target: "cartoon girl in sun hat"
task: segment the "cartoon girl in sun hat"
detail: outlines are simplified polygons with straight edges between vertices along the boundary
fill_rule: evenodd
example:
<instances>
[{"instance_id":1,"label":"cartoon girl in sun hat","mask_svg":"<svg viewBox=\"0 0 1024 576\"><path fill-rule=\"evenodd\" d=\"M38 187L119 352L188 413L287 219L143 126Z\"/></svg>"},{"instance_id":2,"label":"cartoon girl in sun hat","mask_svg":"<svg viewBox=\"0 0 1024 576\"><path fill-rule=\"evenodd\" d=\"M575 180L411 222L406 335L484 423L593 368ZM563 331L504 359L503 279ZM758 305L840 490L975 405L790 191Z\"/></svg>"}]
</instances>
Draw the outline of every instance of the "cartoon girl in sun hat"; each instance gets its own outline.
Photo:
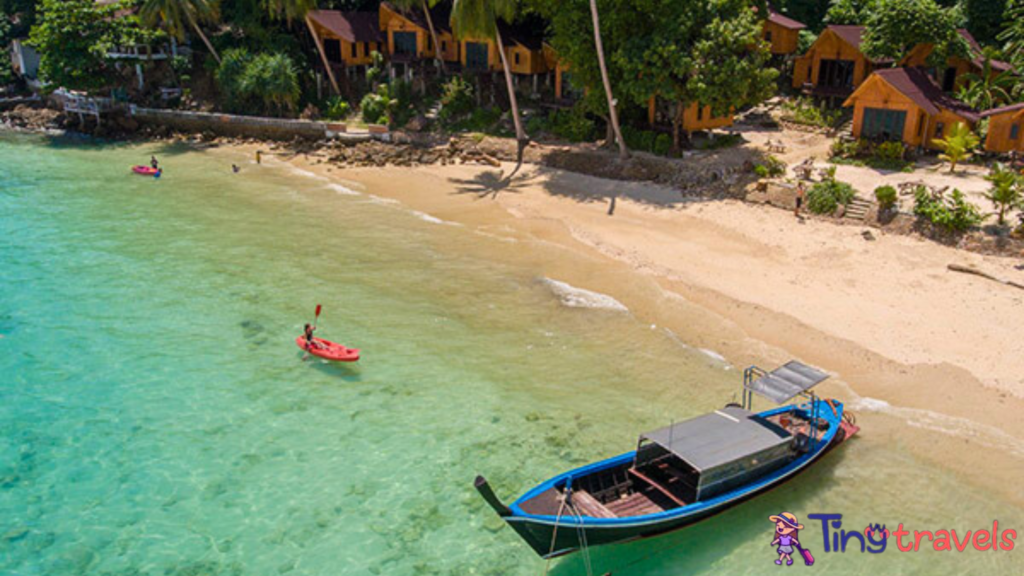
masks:
<instances>
[{"instance_id":1,"label":"cartoon girl in sun hat","mask_svg":"<svg viewBox=\"0 0 1024 576\"><path fill-rule=\"evenodd\" d=\"M775 537L770 545L778 545L777 551L780 557L774 562L778 565L782 565L784 559L788 567L793 564L792 554L794 550L794 545L799 545L798 535L798 531L805 527L798 523L797 519L792 513L784 512L779 515L770 516L769 520L776 524Z\"/></svg>"}]
</instances>

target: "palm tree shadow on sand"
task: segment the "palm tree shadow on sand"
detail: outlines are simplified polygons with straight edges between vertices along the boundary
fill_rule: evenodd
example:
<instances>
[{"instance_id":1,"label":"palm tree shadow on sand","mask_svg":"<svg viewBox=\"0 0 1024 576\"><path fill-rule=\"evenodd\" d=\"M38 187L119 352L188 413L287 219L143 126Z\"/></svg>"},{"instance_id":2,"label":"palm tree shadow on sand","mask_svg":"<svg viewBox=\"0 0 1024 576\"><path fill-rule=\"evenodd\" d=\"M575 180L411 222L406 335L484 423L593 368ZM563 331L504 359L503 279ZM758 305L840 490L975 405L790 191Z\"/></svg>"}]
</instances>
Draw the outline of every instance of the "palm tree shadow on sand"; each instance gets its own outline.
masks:
<instances>
[{"instance_id":1,"label":"palm tree shadow on sand","mask_svg":"<svg viewBox=\"0 0 1024 576\"><path fill-rule=\"evenodd\" d=\"M664 535L631 542L594 548L589 551L594 575L611 576L637 576L649 574L681 574L722 573L721 560L743 544L764 538L765 555L749 558L749 567L736 567L728 572L744 572L760 564L776 568L772 563L774 549L768 545L773 535L769 516L785 511L795 512L807 526L806 513L822 512L805 507L827 487L835 485L835 467L843 464L844 452L840 450L828 455L814 467L769 492L696 524ZM577 552L560 561L554 560L550 572L551 576L573 576L586 573L583 554ZM808 540L807 547L814 553L820 552L820 540Z\"/></svg>"},{"instance_id":2,"label":"palm tree shadow on sand","mask_svg":"<svg viewBox=\"0 0 1024 576\"><path fill-rule=\"evenodd\" d=\"M485 171L469 179L450 178L449 181L456 185L456 190L453 194L469 194L476 195L480 200L489 197L496 199L500 193L506 192L511 193L521 193L523 187L530 185L536 177L535 175L525 175L515 178L511 175L505 177L503 171Z\"/></svg>"}]
</instances>

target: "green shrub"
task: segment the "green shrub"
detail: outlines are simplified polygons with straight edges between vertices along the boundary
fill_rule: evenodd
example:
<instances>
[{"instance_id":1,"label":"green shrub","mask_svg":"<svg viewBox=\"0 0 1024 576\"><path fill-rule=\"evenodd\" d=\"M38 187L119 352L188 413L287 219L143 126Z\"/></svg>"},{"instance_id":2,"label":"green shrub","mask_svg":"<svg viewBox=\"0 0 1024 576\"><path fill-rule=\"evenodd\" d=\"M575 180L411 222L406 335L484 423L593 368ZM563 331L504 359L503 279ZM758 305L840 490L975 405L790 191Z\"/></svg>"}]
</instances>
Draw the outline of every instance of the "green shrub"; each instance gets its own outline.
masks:
<instances>
[{"instance_id":1,"label":"green shrub","mask_svg":"<svg viewBox=\"0 0 1024 576\"><path fill-rule=\"evenodd\" d=\"M755 165L754 170L755 174L761 177L776 177L784 175L786 170L786 164L776 157L772 155L768 155L765 159L765 163Z\"/></svg>"},{"instance_id":2,"label":"green shrub","mask_svg":"<svg viewBox=\"0 0 1024 576\"><path fill-rule=\"evenodd\" d=\"M761 178L765 178L769 177L769 170L767 166L762 164L758 164L754 166L754 173Z\"/></svg>"},{"instance_id":3,"label":"green shrub","mask_svg":"<svg viewBox=\"0 0 1024 576\"><path fill-rule=\"evenodd\" d=\"M783 107L785 119L795 123L826 128L830 128L838 124L842 114L840 110L830 110L825 107L824 103L820 106L815 106L813 102L809 99L803 98L796 98L786 102Z\"/></svg>"},{"instance_id":4,"label":"green shrub","mask_svg":"<svg viewBox=\"0 0 1024 576\"><path fill-rule=\"evenodd\" d=\"M548 118L548 124L552 133L571 142L593 141L596 136L596 123L588 117L584 110L580 106L576 106L567 110L554 110Z\"/></svg>"},{"instance_id":5,"label":"green shrub","mask_svg":"<svg viewBox=\"0 0 1024 576\"><path fill-rule=\"evenodd\" d=\"M324 109L323 117L329 120L341 120L347 117L350 111L350 104L339 96L334 96L328 100Z\"/></svg>"},{"instance_id":6,"label":"green shrub","mask_svg":"<svg viewBox=\"0 0 1024 576\"><path fill-rule=\"evenodd\" d=\"M243 48L232 48L223 53L221 63L215 72L215 79L223 96L226 107L230 110L236 110L245 106L246 95L241 82L247 66L253 60L250 52Z\"/></svg>"},{"instance_id":7,"label":"green shrub","mask_svg":"<svg viewBox=\"0 0 1024 576\"><path fill-rule=\"evenodd\" d=\"M807 194L808 209L812 212L818 214L833 214L839 205L848 205L855 196L852 186L848 183L837 181L835 177L835 167L831 167L828 174L824 180L813 185Z\"/></svg>"},{"instance_id":8,"label":"green shrub","mask_svg":"<svg viewBox=\"0 0 1024 576\"><path fill-rule=\"evenodd\" d=\"M668 156L671 151L673 144L671 136L663 133L657 135L655 139L653 152L658 155L663 156Z\"/></svg>"},{"instance_id":9,"label":"green shrub","mask_svg":"<svg viewBox=\"0 0 1024 576\"><path fill-rule=\"evenodd\" d=\"M461 77L455 76L442 86L441 107L439 114L440 119L446 122L469 115L476 107L472 86Z\"/></svg>"},{"instance_id":10,"label":"green shrub","mask_svg":"<svg viewBox=\"0 0 1024 576\"><path fill-rule=\"evenodd\" d=\"M902 161L906 152L902 143L894 141L881 142L876 146L873 155L877 160L886 161Z\"/></svg>"},{"instance_id":11,"label":"green shrub","mask_svg":"<svg viewBox=\"0 0 1024 576\"><path fill-rule=\"evenodd\" d=\"M877 202L882 210L888 210L895 206L898 199L897 191L893 186L887 185L882 185L884 186L877 187L874 192Z\"/></svg>"},{"instance_id":12,"label":"green shrub","mask_svg":"<svg viewBox=\"0 0 1024 576\"><path fill-rule=\"evenodd\" d=\"M936 227L949 232L964 232L980 224L984 219L977 205L968 202L961 191L955 188L948 200L941 196L931 194L925 187L921 186L915 190L915 201L914 214Z\"/></svg>"},{"instance_id":13,"label":"green shrub","mask_svg":"<svg viewBox=\"0 0 1024 576\"><path fill-rule=\"evenodd\" d=\"M378 88L376 92L371 92L365 95L360 103L361 114L364 121L371 124L390 124L392 111L398 104L398 100L391 97L391 90L389 84L381 84Z\"/></svg>"},{"instance_id":14,"label":"green shrub","mask_svg":"<svg viewBox=\"0 0 1024 576\"><path fill-rule=\"evenodd\" d=\"M246 111L255 108L265 113L277 113L294 110L299 97L300 89L297 70L291 58L283 54L269 54L265 53L253 55L243 48L235 48L226 51L216 71L215 76L228 108L235 111Z\"/></svg>"}]
</instances>

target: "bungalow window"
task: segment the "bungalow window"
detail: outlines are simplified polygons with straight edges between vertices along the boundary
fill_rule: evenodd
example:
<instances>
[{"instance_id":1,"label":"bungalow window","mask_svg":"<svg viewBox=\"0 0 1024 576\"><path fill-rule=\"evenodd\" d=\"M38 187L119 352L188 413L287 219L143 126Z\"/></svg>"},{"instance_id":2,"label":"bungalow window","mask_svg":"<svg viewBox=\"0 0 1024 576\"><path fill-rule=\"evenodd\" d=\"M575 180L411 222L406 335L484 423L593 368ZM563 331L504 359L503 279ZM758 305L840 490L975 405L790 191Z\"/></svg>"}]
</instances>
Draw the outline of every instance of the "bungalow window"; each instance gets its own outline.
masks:
<instances>
[{"instance_id":1,"label":"bungalow window","mask_svg":"<svg viewBox=\"0 0 1024 576\"><path fill-rule=\"evenodd\" d=\"M772 32L770 31L766 31L764 37L767 42L770 43L772 42Z\"/></svg>"},{"instance_id":2,"label":"bungalow window","mask_svg":"<svg viewBox=\"0 0 1024 576\"><path fill-rule=\"evenodd\" d=\"M698 104L697 109L697 121L702 121L704 117L704 107Z\"/></svg>"},{"instance_id":3,"label":"bungalow window","mask_svg":"<svg viewBox=\"0 0 1024 576\"><path fill-rule=\"evenodd\" d=\"M516 52L514 56L514 61L515 65L519 65L520 63L520 53Z\"/></svg>"},{"instance_id":4,"label":"bungalow window","mask_svg":"<svg viewBox=\"0 0 1024 576\"><path fill-rule=\"evenodd\" d=\"M353 59L358 58L358 42L353 42L351 45L351 56Z\"/></svg>"},{"instance_id":5,"label":"bungalow window","mask_svg":"<svg viewBox=\"0 0 1024 576\"><path fill-rule=\"evenodd\" d=\"M1010 137L1009 135L1010 140L1018 140L1020 133L1020 124L1012 124L1010 130Z\"/></svg>"},{"instance_id":6,"label":"bungalow window","mask_svg":"<svg viewBox=\"0 0 1024 576\"><path fill-rule=\"evenodd\" d=\"M865 108L863 118L861 136L868 139L885 140L902 140L906 118L906 111L874 108Z\"/></svg>"},{"instance_id":7,"label":"bungalow window","mask_svg":"<svg viewBox=\"0 0 1024 576\"><path fill-rule=\"evenodd\" d=\"M324 39L324 49L326 58L329 62L340 63L342 60L341 42L336 39Z\"/></svg>"},{"instance_id":8,"label":"bungalow window","mask_svg":"<svg viewBox=\"0 0 1024 576\"><path fill-rule=\"evenodd\" d=\"M486 70L488 66L488 48L487 44L474 42L466 42L466 67L471 70Z\"/></svg>"},{"instance_id":9,"label":"bungalow window","mask_svg":"<svg viewBox=\"0 0 1024 576\"><path fill-rule=\"evenodd\" d=\"M935 133L934 137L937 138L942 138L944 133L944 123L939 121L936 125Z\"/></svg>"},{"instance_id":10,"label":"bungalow window","mask_svg":"<svg viewBox=\"0 0 1024 576\"><path fill-rule=\"evenodd\" d=\"M846 60L830 60L822 59L820 63L819 71L818 86L837 88L852 88L855 64L854 61Z\"/></svg>"},{"instance_id":11,"label":"bungalow window","mask_svg":"<svg viewBox=\"0 0 1024 576\"><path fill-rule=\"evenodd\" d=\"M443 40L442 39L441 46L441 50L443 53L447 53L448 48L447 47L447 42Z\"/></svg>"},{"instance_id":12,"label":"bungalow window","mask_svg":"<svg viewBox=\"0 0 1024 576\"><path fill-rule=\"evenodd\" d=\"M393 32L394 53L400 55L406 55L415 56L417 52L416 32Z\"/></svg>"}]
</instances>

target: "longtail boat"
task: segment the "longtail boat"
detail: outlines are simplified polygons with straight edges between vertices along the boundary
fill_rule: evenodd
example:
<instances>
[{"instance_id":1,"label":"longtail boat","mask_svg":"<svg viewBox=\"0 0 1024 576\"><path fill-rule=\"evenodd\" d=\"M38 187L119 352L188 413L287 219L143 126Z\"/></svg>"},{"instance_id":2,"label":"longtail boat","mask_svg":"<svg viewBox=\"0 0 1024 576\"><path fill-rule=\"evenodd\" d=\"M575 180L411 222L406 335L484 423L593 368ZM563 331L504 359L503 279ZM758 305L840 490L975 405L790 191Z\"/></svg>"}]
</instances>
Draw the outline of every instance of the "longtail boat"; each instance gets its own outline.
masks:
<instances>
[{"instance_id":1,"label":"longtail boat","mask_svg":"<svg viewBox=\"0 0 1024 576\"><path fill-rule=\"evenodd\" d=\"M653 536L688 526L749 499L792 478L860 430L841 402L819 398L809 390L829 377L823 371L792 360L770 373L753 366L745 370L741 403L640 435L636 450L557 475L535 487L507 506L497 497L485 478L477 475L475 486L483 498L541 557L551 558L594 546ZM787 405L756 413L751 411L754 393L782 406L800 396L807 402Z\"/></svg>"}]
</instances>

